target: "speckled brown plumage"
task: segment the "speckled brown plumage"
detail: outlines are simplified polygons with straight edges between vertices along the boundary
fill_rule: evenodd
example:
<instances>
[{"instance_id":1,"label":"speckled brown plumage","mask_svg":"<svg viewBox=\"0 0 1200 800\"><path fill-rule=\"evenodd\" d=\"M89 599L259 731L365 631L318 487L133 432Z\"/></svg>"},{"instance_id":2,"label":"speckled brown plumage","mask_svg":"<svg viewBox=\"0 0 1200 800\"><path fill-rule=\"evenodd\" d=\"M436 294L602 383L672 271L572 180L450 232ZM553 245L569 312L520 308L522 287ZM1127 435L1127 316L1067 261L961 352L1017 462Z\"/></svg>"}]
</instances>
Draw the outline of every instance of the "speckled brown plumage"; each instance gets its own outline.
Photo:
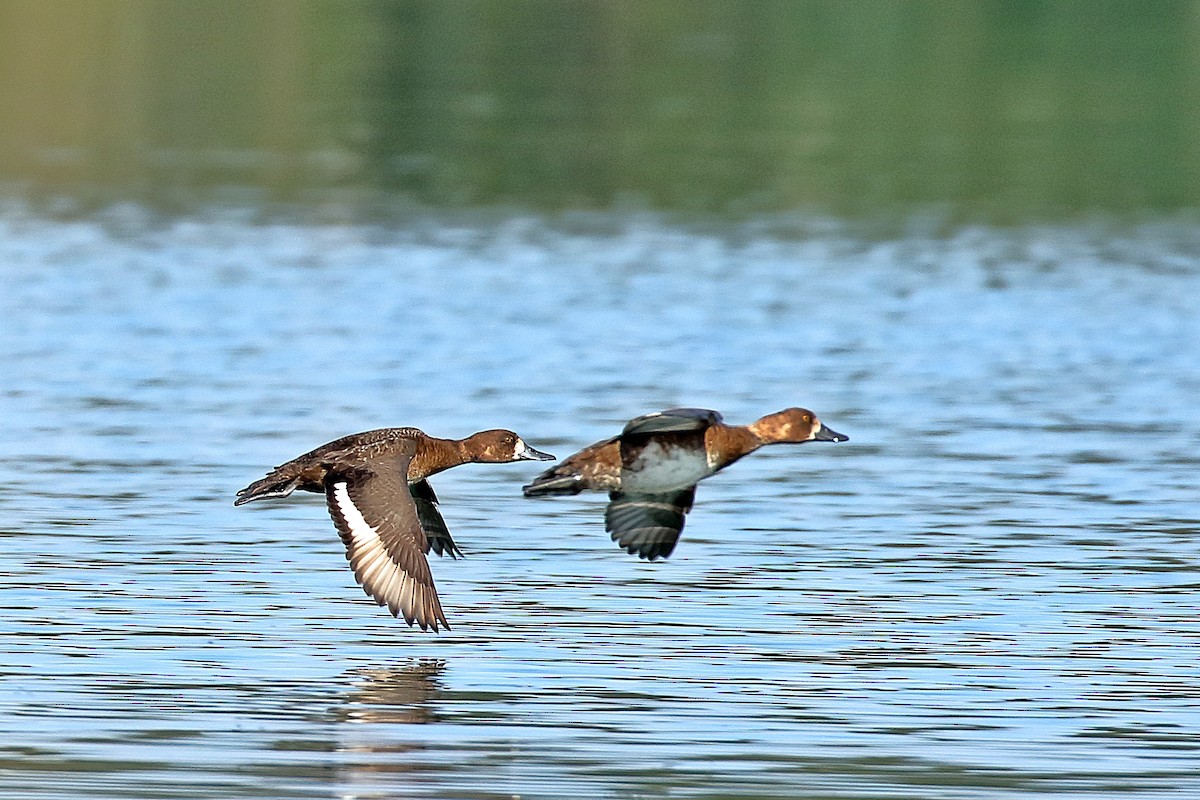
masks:
<instances>
[{"instance_id":1,"label":"speckled brown plumage","mask_svg":"<svg viewBox=\"0 0 1200 800\"><path fill-rule=\"evenodd\" d=\"M366 593L406 622L437 631L440 625L448 628L425 555L431 550L439 555L461 556L438 509L438 499L426 478L448 468L465 463L501 463L522 460L548 460L554 458L527 446L516 434L506 430L483 431L461 440L437 439L415 428L386 428L355 434L332 441L275 468L266 476L238 492L235 506L264 498L285 497L297 490L323 493L355 575Z\"/></svg>"},{"instance_id":2,"label":"speckled brown plumage","mask_svg":"<svg viewBox=\"0 0 1200 800\"><path fill-rule=\"evenodd\" d=\"M615 542L632 554L651 560L671 555L693 503L697 483L767 444L815 441L844 441L849 438L828 429L808 409L792 408L768 415L747 426L727 426L719 413L708 409L680 408L644 415L630 420L619 436L600 441L574 454L539 475L522 489L526 496L574 494L587 490L609 492L610 500L605 516L606 528Z\"/></svg>"}]
</instances>

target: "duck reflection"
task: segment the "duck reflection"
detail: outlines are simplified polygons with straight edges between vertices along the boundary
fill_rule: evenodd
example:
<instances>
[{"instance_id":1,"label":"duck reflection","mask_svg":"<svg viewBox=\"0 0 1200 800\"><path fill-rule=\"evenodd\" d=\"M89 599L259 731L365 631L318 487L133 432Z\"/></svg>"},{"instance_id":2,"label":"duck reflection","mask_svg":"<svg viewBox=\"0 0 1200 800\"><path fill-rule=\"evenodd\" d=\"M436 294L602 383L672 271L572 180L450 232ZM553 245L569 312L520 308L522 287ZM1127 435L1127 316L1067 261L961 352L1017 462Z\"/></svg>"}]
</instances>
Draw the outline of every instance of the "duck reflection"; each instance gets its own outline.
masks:
<instances>
[{"instance_id":1,"label":"duck reflection","mask_svg":"<svg viewBox=\"0 0 1200 800\"><path fill-rule=\"evenodd\" d=\"M437 721L431 705L442 689L439 677L446 668L445 660L419 659L398 666L358 669L351 672L353 684L337 714L340 720L355 722L423 723Z\"/></svg>"}]
</instances>

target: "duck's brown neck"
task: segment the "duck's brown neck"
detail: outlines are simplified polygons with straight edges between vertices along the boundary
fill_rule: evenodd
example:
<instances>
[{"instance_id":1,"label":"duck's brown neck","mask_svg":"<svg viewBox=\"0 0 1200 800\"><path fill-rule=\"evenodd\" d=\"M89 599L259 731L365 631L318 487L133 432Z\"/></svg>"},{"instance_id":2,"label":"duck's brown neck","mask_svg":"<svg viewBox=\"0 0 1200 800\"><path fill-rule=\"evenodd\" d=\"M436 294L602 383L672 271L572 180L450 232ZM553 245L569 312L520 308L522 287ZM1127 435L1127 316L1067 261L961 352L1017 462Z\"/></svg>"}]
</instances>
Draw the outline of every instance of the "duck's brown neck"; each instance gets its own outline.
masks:
<instances>
[{"instance_id":1,"label":"duck's brown neck","mask_svg":"<svg viewBox=\"0 0 1200 800\"><path fill-rule=\"evenodd\" d=\"M449 468L470 462L474 460L467 450L465 440L444 439L426 436L420 440L410 464L408 478L410 482L423 479Z\"/></svg>"},{"instance_id":2,"label":"duck's brown neck","mask_svg":"<svg viewBox=\"0 0 1200 800\"><path fill-rule=\"evenodd\" d=\"M711 451L715 448L716 452L720 454L723 462L727 465L755 451L765 443L752 429L752 426L728 426L723 424L710 427L706 433L706 443Z\"/></svg>"},{"instance_id":3,"label":"duck's brown neck","mask_svg":"<svg viewBox=\"0 0 1200 800\"><path fill-rule=\"evenodd\" d=\"M763 428L764 418L756 421L742 428L752 437L756 440L759 446L771 443L771 438Z\"/></svg>"}]
</instances>

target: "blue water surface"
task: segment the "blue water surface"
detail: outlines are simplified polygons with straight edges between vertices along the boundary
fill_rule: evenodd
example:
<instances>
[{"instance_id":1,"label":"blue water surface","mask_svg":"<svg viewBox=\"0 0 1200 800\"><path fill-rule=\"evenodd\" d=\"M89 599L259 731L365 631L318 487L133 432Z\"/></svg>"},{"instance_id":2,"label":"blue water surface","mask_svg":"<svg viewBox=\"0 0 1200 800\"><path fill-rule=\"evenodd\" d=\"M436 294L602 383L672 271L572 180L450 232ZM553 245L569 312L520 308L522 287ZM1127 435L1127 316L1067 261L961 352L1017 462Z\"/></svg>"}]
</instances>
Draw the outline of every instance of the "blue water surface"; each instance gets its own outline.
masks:
<instances>
[{"instance_id":1,"label":"blue water surface","mask_svg":"<svg viewBox=\"0 0 1200 800\"><path fill-rule=\"evenodd\" d=\"M1200 796L1200 623L1197 619L1200 437L1200 228L1188 221L911 231L880 238L827 219L700 226L647 216L423 215L402 226L285 222L223 212L163 220L128 207L65 222L9 206L0 217L0 464L0 795L27 798L640 798L1187 798ZM275 465L344 433L397 424L455 437L502 425L560 457L617 431L628 417L677 404L716 408L737 424L794 404L810 407L850 442L767 448L701 485L678 550L667 562L641 563L612 544L603 528L603 495L528 501L519 492L539 465L465 465L433 479L464 559L432 564L452 631L425 634L391 618L357 588L318 495L233 508L233 493Z\"/></svg>"}]
</instances>

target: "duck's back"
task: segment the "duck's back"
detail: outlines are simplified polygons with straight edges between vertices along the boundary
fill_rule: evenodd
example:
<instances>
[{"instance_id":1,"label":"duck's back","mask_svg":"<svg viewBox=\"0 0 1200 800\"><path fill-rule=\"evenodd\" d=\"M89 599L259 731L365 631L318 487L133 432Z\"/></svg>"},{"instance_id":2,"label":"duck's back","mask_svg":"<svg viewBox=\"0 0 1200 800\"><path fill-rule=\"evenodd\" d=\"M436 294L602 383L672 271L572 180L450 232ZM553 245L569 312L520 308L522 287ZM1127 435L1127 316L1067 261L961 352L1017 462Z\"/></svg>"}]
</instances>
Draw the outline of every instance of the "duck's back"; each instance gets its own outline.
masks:
<instances>
[{"instance_id":1,"label":"duck's back","mask_svg":"<svg viewBox=\"0 0 1200 800\"><path fill-rule=\"evenodd\" d=\"M720 413L710 409L692 408L673 408L636 417L628 422L622 432L622 438L648 436L660 434L702 431L714 425L722 423L723 418Z\"/></svg>"},{"instance_id":2,"label":"duck's back","mask_svg":"<svg viewBox=\"0 0 1200 800\"><path fill-rule=\"evenodd\" d=\"M582 491L618 491L622 489L623 472L632 465L628 461L648 445L656 448L658 442L671 444L685 438L690 442L698 436L701 450L697 453L686 453L690 460L702 465L704 460L702 448L704 431L722 419L718 412L705 409L679 408L642 415L629 421L619 436L598 442L570 456L538 476L522 489L526 496L559 495L577 494ZM704 467L688 463L690 472L704 473Z\"/></svg>"},{"instance_id":3,"label":"duck's back","mask_svg":"<svg viewBox=\"0 0 1200 800\"><path fill-rule=\"evenodd\" d=\"M345 436L320 446L277 467L265 476L239 492L235 506L262 498L287 496L296 490L324 493L325 477L332 471L362 466L374 460L405 452L411 455L424 433L414 427L376 429Z\"/></svg>"},{"instance_id":4,"label":"duck's back","mask_svg":"<svg viewBox=\"0 0 1200 800\"><path fill-rule=\"evenodd\" d=\"M377 429L345 436L325 444L277 468L282 469L292 464L321 462L333 464L344 463L359 463L375 458L384 457L391 452L399 452L406 448L403 442L410 440L415 441L425 437L424 433L418 429L410 427Z\"/></svg>"}]
</instances>

